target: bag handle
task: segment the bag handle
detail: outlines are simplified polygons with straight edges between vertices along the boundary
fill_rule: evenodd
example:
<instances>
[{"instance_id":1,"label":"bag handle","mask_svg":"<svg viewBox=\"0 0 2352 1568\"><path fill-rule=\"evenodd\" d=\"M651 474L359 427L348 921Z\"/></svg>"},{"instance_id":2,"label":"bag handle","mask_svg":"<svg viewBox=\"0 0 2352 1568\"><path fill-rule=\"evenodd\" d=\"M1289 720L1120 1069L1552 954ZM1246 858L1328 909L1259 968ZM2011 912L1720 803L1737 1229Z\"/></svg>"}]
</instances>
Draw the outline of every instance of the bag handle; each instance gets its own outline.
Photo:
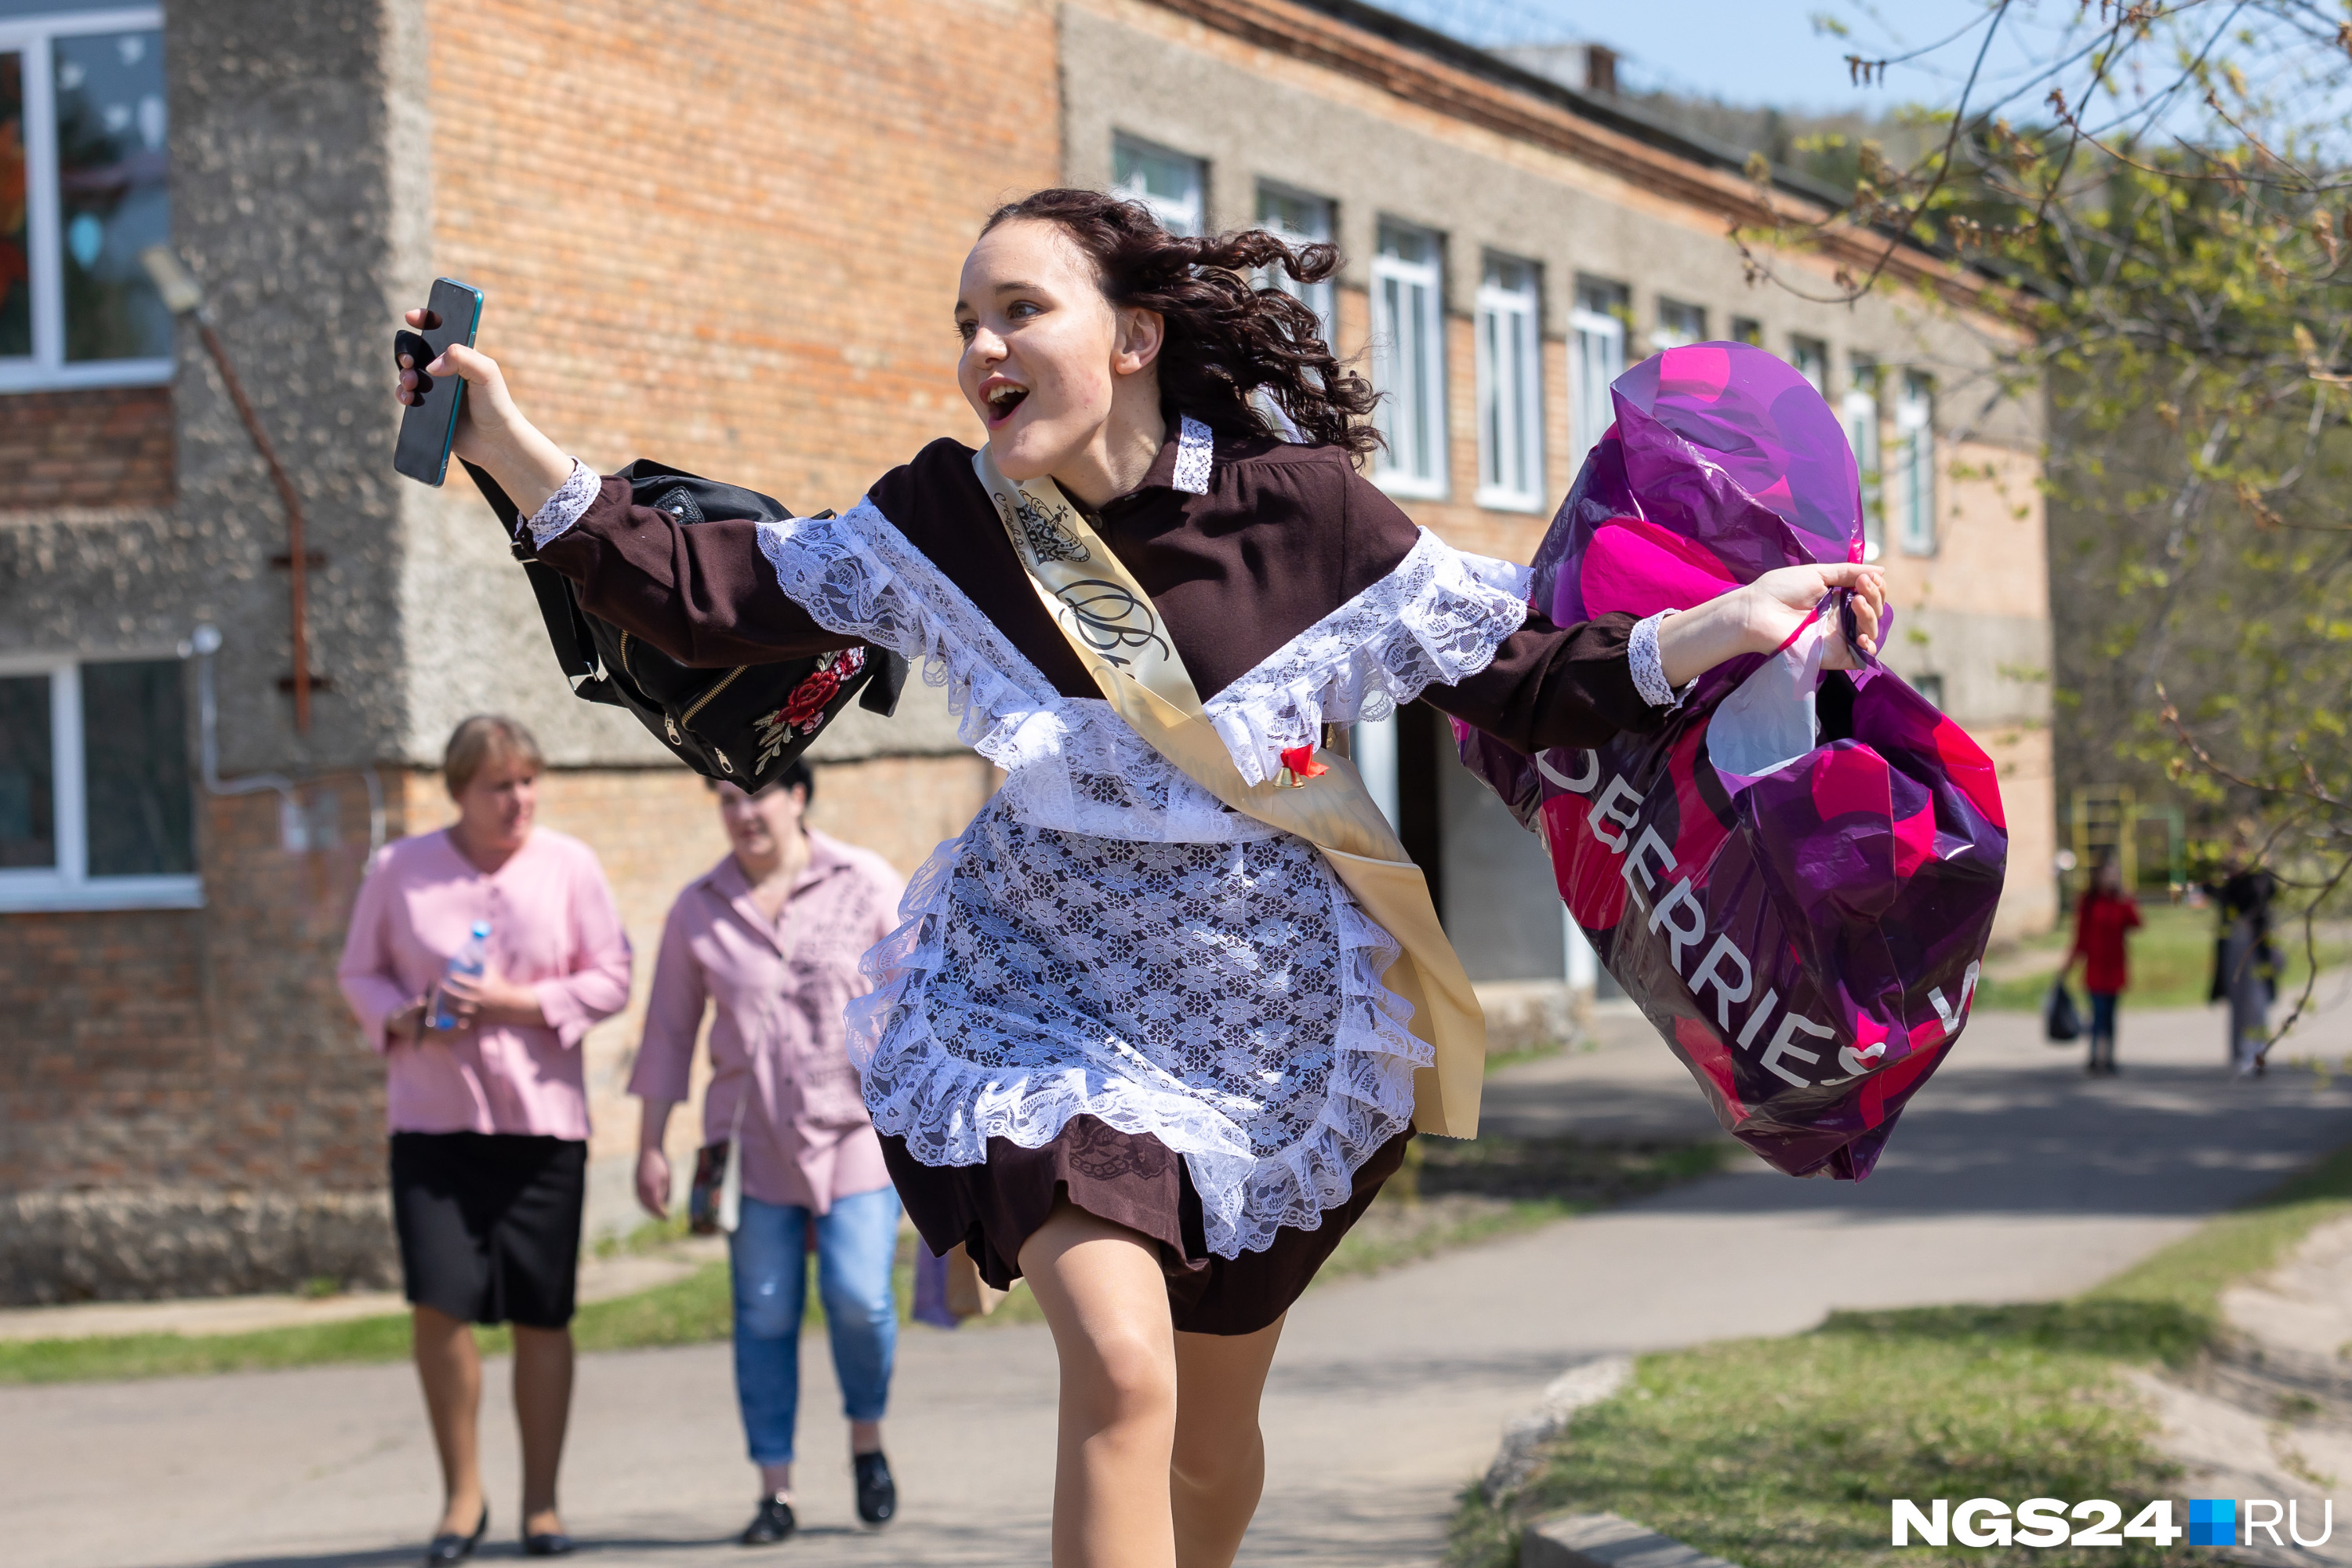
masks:
<instances>
[{"instance_id":1,"label":"bag handle","mask_svg":"<svg viewBox=\"0 0 2352 1568\"><path fill-rule=\"evenodd\" d=\"M461 458L460 463L499 520L509 538L510 552L524 568L561 668L577 696L592 700L614 702L607 679L600 676L592 635L567 579L538 561L518 507L486 471Z\"/></svg>"}]
</instances>

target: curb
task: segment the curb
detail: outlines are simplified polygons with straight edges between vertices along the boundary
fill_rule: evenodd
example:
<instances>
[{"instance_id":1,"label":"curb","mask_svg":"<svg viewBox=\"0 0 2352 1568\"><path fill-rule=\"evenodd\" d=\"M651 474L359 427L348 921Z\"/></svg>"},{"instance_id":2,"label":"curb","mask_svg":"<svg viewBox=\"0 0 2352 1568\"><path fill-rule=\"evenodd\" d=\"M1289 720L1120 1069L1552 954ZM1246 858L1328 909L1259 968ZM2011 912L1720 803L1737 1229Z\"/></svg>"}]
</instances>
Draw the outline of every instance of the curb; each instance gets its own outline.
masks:
<instances>
[{"instance_id":1,"label":"curb","mask_svg":"<svg viewBox=\"0 0 2352 1568\"><path fill-rule=\"evenodd\" d=\"M1605 1355L1582 1363L1561 1374L1544 1389L1535 1412L1507 1426L1498 1450L1480 1484L1488 1501L1495 1504L1521 1487L1532 1473L1541 1447L1565 1430L1576 1411L1613 1395L1632 1375L1633 1361L1629 1355Z\"/></svg>"},{"instance_id":2,"label":"curb","mask_svg":"<svg viewBox=\"0 0 2352 1568\"><path fill-rule=\"evenodd\" d=\"M1612 1513L1561 1515L1530 1524L1523 1533L1518 1568L1736 1568L1733 1564L1672 1540Z\"/></svg>"}]
</instances>

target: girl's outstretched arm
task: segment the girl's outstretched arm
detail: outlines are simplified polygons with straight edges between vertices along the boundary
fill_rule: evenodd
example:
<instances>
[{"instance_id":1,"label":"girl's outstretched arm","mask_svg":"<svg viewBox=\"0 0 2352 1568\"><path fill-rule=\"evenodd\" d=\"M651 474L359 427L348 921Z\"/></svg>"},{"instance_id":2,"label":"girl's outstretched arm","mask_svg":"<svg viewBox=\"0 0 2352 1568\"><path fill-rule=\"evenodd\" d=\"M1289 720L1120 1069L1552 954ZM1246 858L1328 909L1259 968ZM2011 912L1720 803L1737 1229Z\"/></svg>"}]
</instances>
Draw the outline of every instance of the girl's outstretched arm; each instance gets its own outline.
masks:
<instances>
[{"instance_id":1,"label":"girl's outstretched arm","mask_svg":"<svg viewBox=\"0 0 2352 1568\"><path fill-rule=\"evenodd\" d=\"M689 666L713 668L770 662L858 646L860 639L824 628L783 594L760 547L757 522L712 519L688 526L659 509L635 505L627 481L589 474L517 409L497 362L475 349L453 345L424 369L425 375L459 375L468 387L453 444L454 454L488 472L520 511L509 529L533 522L540 560L576 583L582 608ZM420 372L403 356L397 397L404 405L419 400ZM419 310L405 316L412 328L430 325L429 312Z\"/></svg>"}]
</instances>

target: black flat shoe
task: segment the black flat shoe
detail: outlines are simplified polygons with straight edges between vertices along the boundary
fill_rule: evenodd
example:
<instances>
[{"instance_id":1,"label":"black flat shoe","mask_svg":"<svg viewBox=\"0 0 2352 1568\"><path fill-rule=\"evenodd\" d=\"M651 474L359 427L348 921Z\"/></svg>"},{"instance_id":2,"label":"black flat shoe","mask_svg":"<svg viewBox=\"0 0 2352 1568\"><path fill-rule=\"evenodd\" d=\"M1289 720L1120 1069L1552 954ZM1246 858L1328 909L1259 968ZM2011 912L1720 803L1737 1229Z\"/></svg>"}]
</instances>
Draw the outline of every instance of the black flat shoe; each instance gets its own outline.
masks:
<instances>
[{"instance_id":1,"label":"black flat shoe","mask_svg":"<svg viewBox=\"0 0 2352 1568\"><path fill-rule=\"evenodd\" d=\"M778 1543L790 1537L796 1531L796 1521L791 1504L781 1496L771 1496L761 1500L755 1516L739 1538L740 1543L746 1546L759 1546Z\"/></svg>"},{"instance_id":2,"label":"black flat shoe","mask_svg":"<svg viewBox=\"0 0 2352 1568\"><path fill-rule=\"evenodd\" d=\"M423 1560L427 1568L441 1568L462 1562L471 1556L485 1536L489 1522L489 1512L486 1500L477 1525L469 1537L449 1532L437 1533L429 1543Z\"/></svg>"},{"instance_id":3,"label":"black flat shoe","mask_svg":"<svg viewBox=\"0 0 2352 1568\"><path fill-rule=\"evenodd\" d=\"M527 1557L553 1557L570 1554L575 1550L574 1543L568 1534L559 1531L535 1533L524 1533L521 1542L522 1552Z\"/></svg>"},{"instance_id":4,"label":"black flat shoe","mask_svg":"<svg viewBox=\"0 0 2352 1568\"><path fill-rule=\"evenodd\" d=\"M861 1521L871 1526L880 1526L889 1521L895 1515L897 1501L895 1484L886 1458L880 1451L854 1456L856 1512Z\"/></svg>"}]
</instances>

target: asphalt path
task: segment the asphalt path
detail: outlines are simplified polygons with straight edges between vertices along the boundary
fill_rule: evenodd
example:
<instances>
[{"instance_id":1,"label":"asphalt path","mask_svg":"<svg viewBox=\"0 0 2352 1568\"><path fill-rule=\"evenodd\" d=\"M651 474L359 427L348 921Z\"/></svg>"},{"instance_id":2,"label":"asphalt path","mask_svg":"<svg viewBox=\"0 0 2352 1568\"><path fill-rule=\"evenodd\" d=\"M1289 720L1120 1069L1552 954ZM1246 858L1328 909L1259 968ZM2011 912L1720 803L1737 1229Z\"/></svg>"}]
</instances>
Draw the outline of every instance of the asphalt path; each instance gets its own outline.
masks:
<instances>
[{"instance_id":1,"label":"asphalt path","mask_svg":"<svg viewBox=\"0 0 2352 1568\"><path fill-rule=\"evenodd\" d=\"M2282 1068L2257 1083L2227 1077L2215 1013L2125 1015L2121 1079L2086 1080L2075 1053L2042 1047L2024 1016L1985 1014L1908 1111L1874 1177L1861 1184L1789 1181L1754 1163L1622 1208L1309 1294L1293 1312L1267 1392L1268 1491L1242 1562L1297 1568L1431 1563L1456 1495L1487 1463L1498 1431L1562 1370L1596 1355L1803 1330L1833 1308L2049 1298L2084 1289L2352 1137L2352 1082ZM401 1365L0 1391L0 1556L21 1568L369 1568L413 1562L436 1507L435 1468L412 1373ZM983 1328L904 1337L887 1441L905 1496L901 1520L879 1534L856 1528L828 1361L814 1343L804 1360L803 1534L764 1557L814 1564L1034 1564L1045 1562L1055 1385L1051 1344L1040 1330ZM563 1483L564 1511L590 1562L614 1567L751 1561L732 1541L756 1489L741 1454L726 1346L583 1357ZM1660 1046L1636 1040L1622 1047L1530 1064L1496 1076L1489 1088L1490 1124L1507 1131L1680 1132L1709 1126L1696 1091ZM485 1409L484 1441L497 1520L488 1559L514 1556L515 1456L502 1393ZM2342 1057L2352 1046L2340 1016L2308 1028L2295 1049Z\"/></svg>"}]
</instances>

